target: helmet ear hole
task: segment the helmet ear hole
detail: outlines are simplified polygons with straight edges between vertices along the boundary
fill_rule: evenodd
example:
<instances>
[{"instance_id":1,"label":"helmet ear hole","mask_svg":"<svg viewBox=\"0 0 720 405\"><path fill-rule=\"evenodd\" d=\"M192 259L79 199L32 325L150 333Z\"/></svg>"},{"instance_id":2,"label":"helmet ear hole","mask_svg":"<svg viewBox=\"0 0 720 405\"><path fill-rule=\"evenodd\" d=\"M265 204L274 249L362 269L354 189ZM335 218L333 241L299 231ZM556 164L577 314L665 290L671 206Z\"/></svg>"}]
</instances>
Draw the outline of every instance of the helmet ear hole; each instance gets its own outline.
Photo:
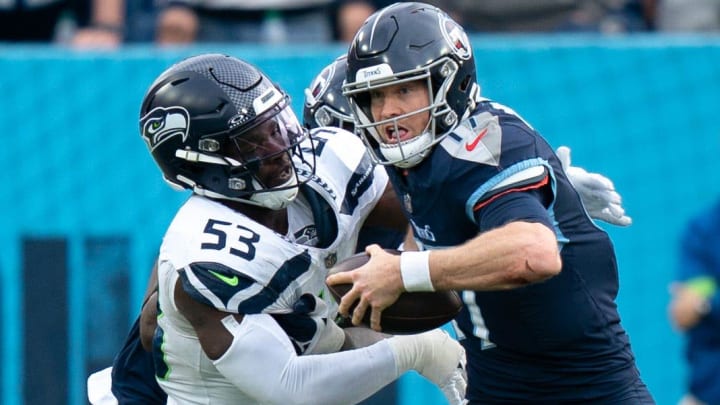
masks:
<instances>
[{"instance_id":1,"label":"helmet ear hole","mask_svg":"<svg viewBox=\"0 0 720 405\"><path fill-rule=\"evenodd\" d=\"M459 89L462 92L466 92L468 89L471 82L472 77L471 77L468 75L466 75L463 79L460 84Z\"/></svg>"}]
</instances>

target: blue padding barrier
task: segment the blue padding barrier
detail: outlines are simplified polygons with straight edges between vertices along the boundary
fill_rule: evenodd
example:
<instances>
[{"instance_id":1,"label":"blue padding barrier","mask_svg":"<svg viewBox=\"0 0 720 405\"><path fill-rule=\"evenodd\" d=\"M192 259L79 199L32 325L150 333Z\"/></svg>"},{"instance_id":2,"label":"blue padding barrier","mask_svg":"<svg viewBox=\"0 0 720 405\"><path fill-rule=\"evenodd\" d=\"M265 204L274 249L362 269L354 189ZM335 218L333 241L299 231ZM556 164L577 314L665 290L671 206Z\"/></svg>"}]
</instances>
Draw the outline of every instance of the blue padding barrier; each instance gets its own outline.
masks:
<instances>
[{"instance_id":1,"label":"blue padding barrier","mask_svg":"<svg viewBox=\"0 0 720 405\"><path fill-rule=\"evenodd\" d=\"M57 383L68 385L68 397L58 403L85 404L85 376L100 355L87 330L101 313L86 304L103 298L90 292L96 280L113 280L94 273L129 268L127 301L105 307L123 307L128 316L115 330L121 342L138 310L152 260L166 226L187 194L173 191L164 184L138 133L138 109L146 88L160 72L182 57L202 52L221 52L238 56L258 65L293 96L293 107L301 115L303 91L318 71L345 50L341 45L270 47L210 46L165 50L144 46L130 47L114 52L81 52L49 47L0 47L0 94L3 100L0 112L0 163L4 179L0 202L0 240L3 251L0 257L2 329L0 344L3 368L0 402L7 405L24 404L24 379L33 364L27 364L22 351L35 339L23 333L29 316L35 326L44 313L25 313L25 282L22 238L67 238L68 346L53 349L68 359L67 370L57 370ZM629 333L641 373L659 404L674 404L682 394L685 372L681 336L672 330L667 319L668 285L674 274L679 231L690 216L720 196L718 96L720 91L720 36L674 36L597 37L593 36L481 36L472 38L482 93L516 109L555 146L570 145L574 164L610 176L635 222L628 229L601 224L614 237L620 268L621 289L618 301L623 323ZM415 374L403 379L399 391L402 404L432 404L442 397ZM94 240L121 240L122 264L98 256L98 251L88 251Z\"/></svg>"}]
</instances>

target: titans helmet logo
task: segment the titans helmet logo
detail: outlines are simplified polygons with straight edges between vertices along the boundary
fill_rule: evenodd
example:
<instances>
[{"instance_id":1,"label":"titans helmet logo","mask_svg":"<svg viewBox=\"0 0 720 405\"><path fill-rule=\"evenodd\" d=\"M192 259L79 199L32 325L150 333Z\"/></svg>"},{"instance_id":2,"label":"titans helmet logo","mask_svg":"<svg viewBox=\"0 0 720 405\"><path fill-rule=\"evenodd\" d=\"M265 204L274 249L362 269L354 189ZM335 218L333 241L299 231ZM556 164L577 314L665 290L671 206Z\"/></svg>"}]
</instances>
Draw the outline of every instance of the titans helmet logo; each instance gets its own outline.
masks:
<instances>
[{"instance_id":1,"label":"titans helmet logo","mask_svg":"<svg viewBox=\"0 0 720 405\"><path fill-rule=\"evenodd\" d=\"M452 20L446 17L441 24L443 35L453 53L457 55L462 60L467 60L471 57L472 51L468 37L462 27Z\"/></svg>"},{"instance_id":2,"label":"titans helmet logo","mask_svg":"<svg viewBox=\"0 0 720 405\"><path fill-rule=\"evenodd\" d=\"M309 93L306 93L306 101L309 106L314 106L318 101L322 97L329 87L330 81L334 74L335 69L335 65L334 63L329 66L325 67L315 79L310 87Z\"/></svg>"},{"instance_id":3,"label":"titans helmet logo","mask_svg":"<svg viewBox=\"0 0 720 405\"><path fill-rule=\"evenodd\" d=\"M159 145L167 140L177 136L182 137L182 142L186 141L188 135L189 125L189 112L184 108L179 106L167 107L157 107L141 118L140 122L141 130L141 135L151 151Z\"/></svg>"}]
</instances>

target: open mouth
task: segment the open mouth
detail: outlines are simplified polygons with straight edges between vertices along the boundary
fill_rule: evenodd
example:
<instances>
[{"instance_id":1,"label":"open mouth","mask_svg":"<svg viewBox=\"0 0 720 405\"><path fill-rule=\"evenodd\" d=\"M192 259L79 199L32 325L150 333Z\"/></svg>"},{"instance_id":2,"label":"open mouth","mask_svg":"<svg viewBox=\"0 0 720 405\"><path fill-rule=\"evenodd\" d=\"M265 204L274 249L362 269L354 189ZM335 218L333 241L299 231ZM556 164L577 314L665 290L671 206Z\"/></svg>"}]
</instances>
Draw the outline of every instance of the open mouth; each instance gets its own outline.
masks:
<instances>
[{"instance_id":1,"label":"open mouth","mask_svg":"<svg viewBox=\"0 0 720 405\"><path fill-rule=\"evenodd\" d=\"M257 173L267 188L274 188L283 186L295 176L294 168L291 159L281 159L271 163L271 167L269 162L265 162L265 168L264 173Z\"/></svg>"},{"instance_id":2,"label":"open mouth","mask_svg":"<svg viewBox=\"0 0 720 405\"><path fill-rule=\"evenodd\" d=\"M384 128L384 132L387 143L398 143L403 141L411 137L411 132L406 128L401 126L391 125Z\"/></svg>"},{"instance_id":3,"label":"open mouth","mask_svg":"<svg viewBox=\"0 0 720 405\"><path fill-rule=\"evenodd\" d=\"M293 173L292 170L292 166L291 164L287 164L280 170L276 173L275 178L278 179L278 183L281 184L285 183L288 179L289 180Z\"/></svg>"}]
</instances>

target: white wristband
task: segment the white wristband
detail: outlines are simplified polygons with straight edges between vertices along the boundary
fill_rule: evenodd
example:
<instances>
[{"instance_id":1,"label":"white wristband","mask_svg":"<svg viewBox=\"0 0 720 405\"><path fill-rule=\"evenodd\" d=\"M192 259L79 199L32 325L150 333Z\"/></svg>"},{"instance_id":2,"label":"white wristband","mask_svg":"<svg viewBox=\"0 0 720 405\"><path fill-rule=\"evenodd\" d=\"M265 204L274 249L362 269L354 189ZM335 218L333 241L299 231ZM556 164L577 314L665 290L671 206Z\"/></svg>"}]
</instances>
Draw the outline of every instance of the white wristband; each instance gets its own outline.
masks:
<instances>
[{"instance_id":1,"label":"white wristband","mask_svg":"<svg viewBox=\"0 0 720 405\"><path fill-rule=\"evenodd\" d=\"M405 290L409 292L420 291L434 291L430 275L429 262L429 257L430 251L413 251L411 252L405 252L401 253L400 266L401 276Z\"/></svg>"}]
</instances>

